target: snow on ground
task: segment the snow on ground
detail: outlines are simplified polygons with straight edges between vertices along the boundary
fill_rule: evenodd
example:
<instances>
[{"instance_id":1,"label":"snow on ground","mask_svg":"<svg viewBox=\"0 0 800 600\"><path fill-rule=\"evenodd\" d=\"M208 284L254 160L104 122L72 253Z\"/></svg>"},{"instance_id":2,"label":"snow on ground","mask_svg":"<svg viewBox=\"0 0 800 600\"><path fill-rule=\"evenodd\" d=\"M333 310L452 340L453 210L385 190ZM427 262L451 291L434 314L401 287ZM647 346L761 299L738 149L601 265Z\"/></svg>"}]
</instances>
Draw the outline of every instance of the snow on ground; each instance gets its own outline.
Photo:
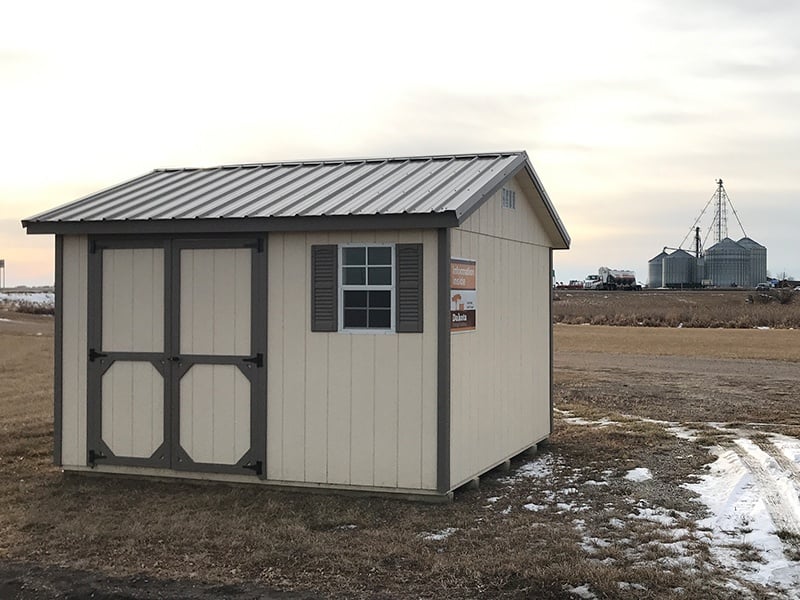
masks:
<instances>
[{"instance_id":1,"label":"snow on ground","mask_svg":"<svg viewBox=\"0 0 800 600\"><path fill-rule=\"evenodd\" d=\"M0 303L5 302L13 303L26 302L36 304L52 305L55 301L55 294L51 292L8 292L6 293L0 293Z\"/></svg>"},{"instance_id":2,"label":"snow on ground","mask_svg":"<svg viewBox=\"0 0 800 600\"><path fill-rule=\"evenodd\" d=\"M652 479L652 475L651 471L647 468L643 467L638 467L628 471L624 478L635 482L640 482Z\"/></svg>"},{"instance_id":3,"label":"snow on ground","mask_svg":"<svg viewBox=\"0 0 800 600\"><path fill-rule=\"evenodd\" d=\"M698 483L684 486L700 495L700 499L710 510L711 516L697 522L698 528L704 530L716 560L745 579L755 583L783 588L789 598L800 598L800 563L791 560L785 555L786 546L777 534L778 530L796 534L800 529L800 502L798 498L800 482L772 456L748 439L739 438L732 445L716 449L717 459ZM778 447L800 451L800 441L780 436ZM748 547L757 553L759 560L742 560L739 548ZM798 454L793 454L791 464L796 466Z\"/></svg>"},{"instance_id":4,"label":"snow on ground","mask_svg":"<svg viewBox=\"0 0 800 600\"><path fill-rule=\"evenodd\" d=\"M456 528L448 527L436 532L425 532L420 534L424 540L433 541L441 541L446 539L459 530Z\"/></svg>"},{"instance_id":5,"label":"snow on ground","mask_svg":"<svg viewBox=\"0 0 800 600\"><path fill-rule=\"evenodd\" d=\"M699 495L698 501L706 506L711 515L697 521L693 532L679 526L676 517L689 518L688 514L671 511L639 501L626 516L627 521L644 520L660 526L675 542L658 541L651 542L672 556L659 559L666 568L692 568L698 565L689 546L699 544L709 545L715 563L739 578L777 591L782 598L800 599L800 470L800 439L768 432L769 424L760 424L760 429L735 430L718 423L703 423L736 434L739 438L713 450L717 457L698 481L683 486ZM660 422L668 432L682 439L693 440L697 432L679 423ZM593 553L607 544L607 540L584 533L582 546L586 552ZM613 423L608 420L588 421L561 410L563 419L574 424L603 426ZM652 478L650 471L642 466L626 472L625 479L640 482ZM628 526L625 520L613 518L608 521L609 526L624 531ZM578 596L591 592L586 585L567 590ZM745 593L735 578L727 581L732 591ZM582 504L562 502L563 508L578 511ZM539 506L525 505L528 510L539 510Z\"/></svg>"}]
</instances>

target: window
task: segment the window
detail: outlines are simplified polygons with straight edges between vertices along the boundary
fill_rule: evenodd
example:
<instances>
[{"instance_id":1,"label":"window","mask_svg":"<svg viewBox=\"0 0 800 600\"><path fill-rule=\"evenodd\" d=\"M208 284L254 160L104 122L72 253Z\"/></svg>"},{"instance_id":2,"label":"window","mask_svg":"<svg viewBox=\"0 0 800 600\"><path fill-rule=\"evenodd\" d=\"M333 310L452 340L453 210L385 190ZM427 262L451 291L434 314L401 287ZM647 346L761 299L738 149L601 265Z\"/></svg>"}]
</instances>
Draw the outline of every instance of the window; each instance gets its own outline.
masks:
<instances>
[{"instance_id":1,"label":"window","mask_svg":"<svg viewBox=\"0 0 800 600\"><path fill-rule=\"evenodd\" d=\"M516 208L515 203L515 191L504 188L502 190L502 208L514 209Z\"/></svg>"},{"instance_id":2,"label":"window","mask_svg":"<svg viewBox=\"0 0 800 600\"><path fill-rule=\"evenodd\" d=\"M423 333L423 243L398 243L394 244L327 244L311 246L310 285L310 325L313 332Z\"/></svg>"},{"instance_id":3,"label":"window","mask_svg":"<svg viewBox=\"0 0 800 600\"><path fill-rule=\"evenodd\" d=\"M394 247L390 245L346 245L340 247L341 283L341 313L340 317L341 329L377 329L392 330L394 308L393 304L394 294Z\"/></svg>"}]
</instances>

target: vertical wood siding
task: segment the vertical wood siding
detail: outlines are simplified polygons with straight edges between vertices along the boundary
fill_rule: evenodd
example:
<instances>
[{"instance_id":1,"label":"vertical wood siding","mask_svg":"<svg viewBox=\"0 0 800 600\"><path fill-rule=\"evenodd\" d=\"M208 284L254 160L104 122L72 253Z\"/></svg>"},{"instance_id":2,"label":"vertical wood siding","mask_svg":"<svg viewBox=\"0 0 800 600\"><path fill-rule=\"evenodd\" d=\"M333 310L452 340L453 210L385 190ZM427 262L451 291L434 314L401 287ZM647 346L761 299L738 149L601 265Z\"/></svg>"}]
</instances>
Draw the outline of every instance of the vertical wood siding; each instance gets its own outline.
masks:
<instances>
[{"instance_id":1,"label":"vertical wood siding","mask_svg":"<svg viewBox=\"0 0 800 600\"><path fill-rule=\"evenodd\" d=\"M236 365L195 364L180 380L180 444L195 462L221 464L235 464L250 447L250 383Z\"/></svg>"},{"instance_id":2,"label":"vertical wood siding","mask_svg":"<svg viewBox=\"0 0 800 600\"><path fill-rule=\"evenodd\" d=\"M477 259L477 326L475 331L452 334L451 341L451 485L456 486L504 459L548 436L550 432L549 309L550 286L549 257L551 242L520 186L513 180L504 186L516 192L516 209L502 208L500 190L452 233L452 256Z\"/></svg>"},{"instance_id":3,"label":"vertical wood siding","mask_svg":"<svg viewBox=\"0 0 800 600\"><path fill-rule=\"evenodd\" d=\"M269 236L267 477L274 480L415 489L436 489L436 231L367 231L326 233L274 233ZM311 245L344 243L424 243L424 333L385 334L312 332L310 320Z\"/></svg>"},{"instance_id":4,"label":"vertical wood siding","mask_svg":"<svg viewBox=\"0 0 800 600\"><path fill-rule=\"evenodd\" d=\"M63 288L62 297L58 299L62 307L62 387L62 465L67 466L82 466L86 464L87 367L87 298L88 276L88 242L86 236L63 236Z\"/></svg>"},{"instance_id":5,"label":"vertical wood siding","mask_svg":"<svg viewBox=\"0 0 800 600\"><path fill-rule=\"evenodd\" d=\"M164 322L164 254L162 248L141 248L137 249L107 249L103 251L103 301L102 348L106 351L129 351L158 352L163 350Z\"/></svg>"},{"instance_id":6,"label":"vertical wood siding","mask_svg":"<svg viewBox=\"0 0 800 600\"><path fill-rule=\"evenodd\" d=\"M251 249L236 249L224 248L220 249L182 249L180 259L181 268L180 353L187 354L232 355L249 355L251 351L250 329L251 325Z\"/></svg>"},{"instance_id":7,"label":"vertical wood siding","mask_svg":"<svg viewBox=\"0 0 800 600\"><path fill-rule=\"evenodd\" d=\"M116 361L102 376L102 439L117 456L148 458L160 446L164 438L163 424L164 414L164 383L162 375L149 362Z\"/></svg>"}]
</instances>

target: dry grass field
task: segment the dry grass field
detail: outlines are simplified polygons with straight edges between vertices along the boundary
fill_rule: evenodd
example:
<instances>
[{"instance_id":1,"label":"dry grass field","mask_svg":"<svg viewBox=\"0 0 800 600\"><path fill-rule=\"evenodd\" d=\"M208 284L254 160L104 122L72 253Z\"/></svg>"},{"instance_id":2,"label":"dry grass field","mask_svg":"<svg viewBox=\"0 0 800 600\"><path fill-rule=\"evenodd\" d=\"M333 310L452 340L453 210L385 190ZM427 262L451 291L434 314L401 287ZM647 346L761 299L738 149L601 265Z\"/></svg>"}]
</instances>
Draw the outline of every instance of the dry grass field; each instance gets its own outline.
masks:
<instances>
[{"instance_id":1,"label":"dry grass field","mask_svg":"<svg viewBox=\"0 0 800 600\"><path fill-rule=\"evenodd\" d=\"M561 323L580 324L667 327L738 328L768 327L773 328L800 328L800 292L778 291L763 294L752 291L689 290L685 291L646 290L639 292L605 292L560 290L555 294L554 309L554 320Z\"/></svg>"},{"instance_id":2,"label":"dry grass field","mask_svg":"<svg viewBox=\"0 0 800 600\"><path fill-rule=\"evenodd\" d=\"M716 556L700 522L708 511L683 484L693 482L716 457L708 450L732 438L734 430L755 422L784 436L800 434L795 370L800 331L681 330L557 325L556 330L556 432L539 454L515 459L510 473L496 472L483 477L480 489L458 492L454 504L431 506L400 501L283 493L247 487L91 477L66 477L52 465L52 324L50 318L0 313L0 322L0 559L0 597L185 598L321 598L669 598L786 598L786 589L760 583ZM761 569L770 557L740 535L728 550L747 568ZM787 532L784 550L787 561L800 559L800 543ZM646 482L629 479L632 470L645 468L654 475ZM675 422L698 432L691 440L674 434ZM732 421L715 429L704 423L715 421Z\"/></svg>"}]
</instances>

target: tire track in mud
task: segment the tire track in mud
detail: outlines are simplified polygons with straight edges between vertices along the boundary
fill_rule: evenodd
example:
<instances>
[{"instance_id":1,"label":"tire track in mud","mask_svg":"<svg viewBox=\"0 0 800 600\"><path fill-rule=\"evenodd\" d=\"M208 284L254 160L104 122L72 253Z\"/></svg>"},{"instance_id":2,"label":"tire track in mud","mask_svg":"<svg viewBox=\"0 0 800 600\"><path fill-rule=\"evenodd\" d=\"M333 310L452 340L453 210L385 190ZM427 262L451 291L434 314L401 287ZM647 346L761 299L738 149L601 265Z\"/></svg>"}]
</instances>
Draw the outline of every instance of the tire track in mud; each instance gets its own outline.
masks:
<instances>
[{"instance_id":1,"label":"tire track in mud","mask_svg":"<svg viewBox=\"0 0 800 600\"><path fill-rule=\"evenodd\" d=\"M728 448L737 454L743 465L748 469L760 491L766 508L777 531L783 531L800 536L800 507L795 486L791 486L791 492L782 490L777 477L767 469L753 452L749 450L738 441L725 443L724 447ZM782 473L786 474L788 479L794 479L793 475L778 464ZM749 442L755 444L751 439L745 438Z\"/></svg>"}]
</instances>

